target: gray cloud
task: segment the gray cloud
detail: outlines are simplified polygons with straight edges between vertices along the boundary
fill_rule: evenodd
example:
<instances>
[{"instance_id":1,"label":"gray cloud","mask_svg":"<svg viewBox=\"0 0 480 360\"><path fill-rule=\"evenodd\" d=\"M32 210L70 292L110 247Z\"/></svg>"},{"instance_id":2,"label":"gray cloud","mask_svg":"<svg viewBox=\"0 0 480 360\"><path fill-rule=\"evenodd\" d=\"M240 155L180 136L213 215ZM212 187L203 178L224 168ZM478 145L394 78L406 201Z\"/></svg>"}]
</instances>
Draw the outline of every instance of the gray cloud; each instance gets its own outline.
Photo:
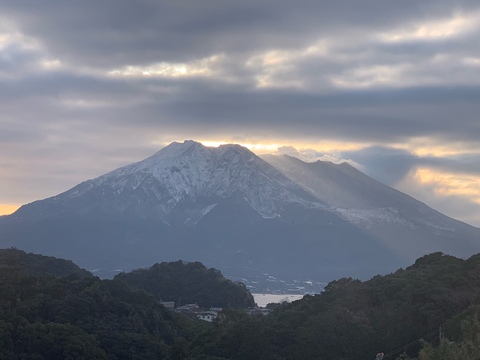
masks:
<instances>
[{"instance_id":1,"label":"gray cloud","mask_svg":"<svg viewBox=\"0 0 480 360\"><path fill-rule=\"evenodd\" d=\"M469 194L463 195L444 194L439 197L438 190L438 186L435 184L420 184L413 178L407 176L397 187L400 191L404 191L411 196L425 203L431 207L453 218L461 220L475 226L480 227L480 208L477 202Z\"/></svg>"},{"instance_id":2,"label":"gray cloud","mask_svg":"<svg viewBox=\"0 0 480 360\"><path fill-rule=\"evenodd\" d=\"M445 183L427 182L419 182L415 171L420 168L425 168L450 174L454 174L457 180L468 186L472 187L471 181L479 183L480 173L480 153L473 153L440 157L428 156L417 156L405 150L386 147L374 146L355 151L345 152L329 155L310 150L299 151L292 147L283 147L278 149L277 154L286 154L307 161L325 160L337 162L346 161L358 168L375 179L380 181L387 185L394 187L408 194L451 217L462 220L476 226L480 226L480 207L478 203L478 194L458 194L445 192Z\"/></svg>"},{"instance_id":3,"label":"gray cloud","mask_svg":"<svg viewBox=\"0 0 480 360\"><path fill-rule=\"evenodd\" d=\"M226 5L213 1L89 1L75 2L5 0L0 6L0 180L0 203L32 200L59 192L76 183L132 161L146 157L168 142L185 138L228 138L248 142L250 138L315 143L330 141L365 144L363 150L339 154L358 163L371 175L391 185L396 184L419 165L446 171L478 174L480 91L479 1L425 1L407 0L399 2L343 0L333 2L305 0L299 2L247 0ZM451 144L467 155L418 157L406 151L392 149L391 144L412 143L425 138L433 144ZM415 31L423 24L428 37L415 37ZM443 199L453 207L457 198ZM22 193L20 186L33 189ZM434 192L425 197L434 198Z\"/></svg>"},{"instance_id":4,"label":"gray cloud","mask_svg":"<svg viewBox=\"0 0 480 360\"><path fill-rule=\"evenodd\" d=\"M453 4L449 1L421 2L411 0L395 3L373 0L361 2L349 0L332 2L304 0L300 2L254 1L231 2L222 6L216 1L189 1L161 2L150 0L135 1L84 1L77 3L50 1L17 1L11 0L2 2L2 13L12 18L23 31L41 38L51 52L72 63L108 67L114 64L145 63L159 61L184 61L191 58L203 57L216 52L256 51L274 47L294 48L313 39L339 34L347 34L351 38L355 37L355 30L368 32L404 25L404 22L450 16L454 11L461 10L467 12L479 8L475 1L460 1Z\"/></svg>"},{"instance_id":5,"label":"gray cloud","mask_svg":"<svg viewBox=\"0 0 480 360\"><path fill-rule=\"evenodd\" d=\"M362 166L362 170L375 179L380 181L390 186L395 186L409 174L411 170L415 168L421 160L407 151L385 147L376 146L363 149L359 151L343 153L342 155L351 158Z\"/></svg>"},{"instance_id":6,"label":"gray cloud","mask_svg":"<svg viewBox=\"0 0 480 360\"><path fill-rule=\"evenodd\" d=\"M480 176L480 153L475 153L456 155L451 156L442 158L438 157L427 157L421 158L420 163L426 166L449 172L470 175Z\"/></svg>"},{"instance_id":7,"label":"gray cloud","mask_svg":"<svg viewBox=\"0 0 480 360\"><path fill-rule=\"evenodd\" d=\"M480 176L480 152L469 153L457 155L440 156L421 156L415 155L405 150L398 149L381 146L373 146L356 151L344 152L340 153L342 157L350 158L362 166L362 169L374 178L391 186L395 186L405 178L411 171L421 167L427 167L451 173L457 173L467 175Z\"/></svg>"}]
</instances>

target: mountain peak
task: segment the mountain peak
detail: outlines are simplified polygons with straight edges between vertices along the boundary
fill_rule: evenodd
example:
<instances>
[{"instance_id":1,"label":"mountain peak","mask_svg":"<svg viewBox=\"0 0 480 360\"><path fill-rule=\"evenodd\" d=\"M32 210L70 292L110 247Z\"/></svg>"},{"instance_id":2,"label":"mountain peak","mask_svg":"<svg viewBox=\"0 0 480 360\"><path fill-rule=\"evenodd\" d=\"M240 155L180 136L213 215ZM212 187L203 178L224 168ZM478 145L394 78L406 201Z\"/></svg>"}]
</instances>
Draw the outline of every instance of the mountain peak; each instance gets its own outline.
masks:
<instances>
[{"instance_id":1,"label":"mountain peak","mask_svg":"<svg viewBox=\"0 0 480 360\"><path fill-rule=\"evenodd\" d=\"M147 217L152 215L169 222L171 217L185 204L194 204L195 208L184 216L193 222L211 209L223 199L228 198L238 192L257 213L266 218L277 217L286 204L310 204L314 199L305 191L272 166L244 147L236 144L228 144L217 147L207 147L198 142L187 140L182 143L173 142L145 160L117 169L95 179L83 183L61 195L56 197L55 204L62 204L58 211L64 211L65 205L77 213L81 207L76 202L85 202L85 212L90 212L92 208L102 212L117 213L143 214Z\"/></svg>"},{"instance_id":2,"label":"mountain peak","mask_svg":"<svg viewBox=\"0 0 480 360\"><path fill-rule=\"evenodd\" d=\"M185 140L183 143L179 142L173 142L163 148L156 153L149 158L166 157L176 157L193 148L205 148L203 144L192 140Z\"/></svg>"},{"instance_id":3,"label":"mountain peak","mask_svg":"<svg viewBox=\"0 0 480 360\"><path fill-rule=\"evenodd\" d=\"M172 260L182 258L189 260L204 260L217 265L249 272L253 269L270 274L283 274L297 279L303 276L325 280L335 276L370 276L380 271L391 271L393 266L404 266L406 260L435 250L463 257L478 252L480 231L438 213L419 202L370 178L347 164L339 165L327 162L307 163L291 157L264 156L264 160L240 145L228 144L217 147L208 147L191 140L169 144L149 158L113 171L98 178L84 182L62 194L24 206L14 214L0 221L0 246L28 245L28 250L50 249L52 255L62 253L85 262L92 258L90 267L96 268L110 262L111 269L135 263L143 267L148 259Z\"/></svg>"},{"instance_id":4,"label":"mountain peak","mask_svg":"<svg viewBox=\"0 0 480 360\"><path fill-rule=\"evenodd\" d=\"M201 157L208 157L215 153L218 155L222 155L228 152L231 153L237 153L248 157L257 156L248 149L238 144L224 144L217 147L208 147L199 142L192 140L186 140L183 142L172 142L144 161L153 160L178 158L190 154L196 154Z\"/></svg>"}]
</instances>

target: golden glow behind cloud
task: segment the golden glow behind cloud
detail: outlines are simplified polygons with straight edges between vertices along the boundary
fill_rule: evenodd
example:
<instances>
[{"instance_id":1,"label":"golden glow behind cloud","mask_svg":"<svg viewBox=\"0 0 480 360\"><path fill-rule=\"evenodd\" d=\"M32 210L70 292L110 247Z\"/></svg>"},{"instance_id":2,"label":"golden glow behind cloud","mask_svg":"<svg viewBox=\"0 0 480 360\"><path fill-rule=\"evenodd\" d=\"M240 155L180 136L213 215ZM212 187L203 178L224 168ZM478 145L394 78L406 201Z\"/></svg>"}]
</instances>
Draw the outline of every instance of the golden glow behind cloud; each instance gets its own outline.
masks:
<instances>
[{"instance_id":1,"label":"golden glow behind cloud","mask_svg":"<svg viewBox=\"0 0 480 360\"><path fill-rule=\"evenodd\" d=\"M480 195L479 191L480 187L480 177L471 175L445 172L433 170L428 168L418 168L414 176L416 180L422 185L428 186L432 186L437 195L446 196L454 195L467 196L472 200L480 204Z\"/></svg>"},{"instance_id":2,"label":"golden glow behind cloud","mask_svg":"<svg viewBox=\"0 0 480 360\"><path fill-rule=\"evenodd\" d=\"M306 141L299 140L295 141L287 141L284 139L280 139L269 141L262 139L257 140L253 138L239 139L232 138L230 139L210 139L206 140L198 139L199 142L206 146L215 147L225 144L238 144L245 147L258 154L275 153L277 149L283 146L291 146L299 150L314 150L323 153L335 153L343 151L353 151L361 149L365 147L373 145L369 143L359 143L339 141L332 140ZM184 140L177 140L180 142Z\"/></svg>"},{"instance_id":3,"label":"golden glow behind cloud","mask_svg":"<svg viewBox=\"0 0 480 360\"><path fill-rule=\"evenodd\" d=\"M253 152L261 154L268 153L272 153L281 145L275 144L248 143L236 143L242 146L247 148ZM201 141L201 142L204 146L211 147L217 147L221 145L234 143L230 141Z\"/></svg>"},{"instance_id":4,"label":"golden glow behind cloud","mask_svg":"<svg viewBox=\"0 0 480 360\"><path fill-rule=\"evenodd\" d=\"M216 66L224 57L223 55L219 54L220 55L215 55L202 59L196 60L186 63L178 63L162 62L145 65L130 65L114 69L108 72L109 75L114 76L147 76L170 77L185 77L208 76L212 75Z\"/></svg>"}]
</instances>

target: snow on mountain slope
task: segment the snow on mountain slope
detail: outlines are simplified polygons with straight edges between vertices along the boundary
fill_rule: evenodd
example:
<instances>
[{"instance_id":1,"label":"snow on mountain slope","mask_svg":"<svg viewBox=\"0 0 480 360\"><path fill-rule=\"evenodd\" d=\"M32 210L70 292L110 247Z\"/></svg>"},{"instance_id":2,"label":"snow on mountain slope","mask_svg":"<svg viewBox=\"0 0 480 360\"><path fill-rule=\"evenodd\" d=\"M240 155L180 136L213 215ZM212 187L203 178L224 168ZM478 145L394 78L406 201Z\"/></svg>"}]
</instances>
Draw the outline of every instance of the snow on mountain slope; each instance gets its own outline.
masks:
<instances>
[{"instance_id":1,"label":"snow on mountain slope","mask_svg":"<svg viewBox=\"0 0 480 360\"><path fill-rule=\"evenodd\" d=\"M328 162L307 163L285 156L260 158L240 145L224 145L217 148L206 147L193 141L170 144L145 160L120 168L97 178L82 183L59 195L25 205L12 215L0 219L0 247L16 246L25 250L73 259L86 268L124 269L150 265L155 262L176 260L201 261L232 273L267 273L296 278L303 276L324 281L345 276L366 277L395 270L424 254L439 251L458 256L467 256L480 251L480 230L442 215L424 204L370 178L347 164L336 165Z\"/></svg>"},{"instance_id":2,"label":"snow on mountain slope","mask_svg":"<svg viewBox=\"0 0 480 360\"><path fill-rule=\"evenodd\" d=\"M285 155L265 155L261 157L274 166L321 201L346 220L354 224L363 224L367 226L377 223L386 223L402 225L414 229L420 226L426 226L437 230L453 232L468 225L448 217L430 208L423 203L401 192L387 186L367 176L347 163L337 164L319 161L312 163L306 163L298 159Z\"/></svg>"},{"instance_id":3,"label":"snow on mountain slope","mask_svg":"<svg viewBox=\"0 0 480 360\"><path fill-rule=\"evenodd\" d=\"M212 209L219 199L230 197L238 191L252 207L264 218L278 217L284 205L293 203L308 206L318 201L272 166L261 159L247 149L238 145L223 145L217 148L206 147L192 140L181 143L174 142L147 159L118 169L92 180L87 181L62 194L50 199L50 207L64 212L69 211L87 213L94 210L115 213L125 213L132 212L149 216L153 214L161 218L168 217L179 204L187 202L191 206L189 217L198 220Z\"/></svg>"}]
</instances>

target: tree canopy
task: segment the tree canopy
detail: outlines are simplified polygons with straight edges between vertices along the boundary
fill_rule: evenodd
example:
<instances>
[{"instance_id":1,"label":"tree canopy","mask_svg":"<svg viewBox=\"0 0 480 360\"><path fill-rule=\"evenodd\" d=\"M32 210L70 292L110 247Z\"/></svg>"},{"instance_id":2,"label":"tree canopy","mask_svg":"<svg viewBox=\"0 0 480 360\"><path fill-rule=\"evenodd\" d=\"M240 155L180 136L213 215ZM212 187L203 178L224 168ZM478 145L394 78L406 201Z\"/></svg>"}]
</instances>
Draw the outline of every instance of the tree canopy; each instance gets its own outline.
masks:
<instances>
[{"instance_id":1,"label":"tree canopy","mask_svg":"<svg viewBox=\"0 0 480 360\"><path fill-rule=\"evenodd\" d=\"M187 360L266 359L311 359L340 360L373 359L376 353L384 352L389 359L450 360L478 360L480 297L480 254L464 260L438 253L430 254L419 259L410 267L363 282L348 277L331 282L320 295L306 295L303 299L276 307L270 315L250 316L240 309L228 308L211 325L167 311L160 303L159 296L183 297L187 301L208 292L201 302L204 306L219 306L213 300L223 299L231 304L246 304L251 295L241 286L225 279L215 269L208 269L201 264L177 262L156 264L150 269L120 275L112 280L101 280L96 277L54 270L66 264L16 250L0 251L0 359L183 359ZM238 294L238 303L225 294ZM213 296L207 291L217 291Z\"/></svg>"},{"instance_id":2,"label":"tree canopy","mask_svg":"<svg viewBox=\"0 0 480 360\"><path fill-rule=\"evenodd\" d=\"M213 268L209 269L199 262L189 262L178 261L174 262L168 262L158 263L147 269L143 269L135 270L129 273L121 273L114 278L123 281L133 287L144 290L164 301L174 301L181 304L196 303L200 306L206 308L216 307L225 308L245 308L254 306L255 303L252 295L242 283L236 283L223 277L220 271Z\"/></svg>"}]
</instances>

